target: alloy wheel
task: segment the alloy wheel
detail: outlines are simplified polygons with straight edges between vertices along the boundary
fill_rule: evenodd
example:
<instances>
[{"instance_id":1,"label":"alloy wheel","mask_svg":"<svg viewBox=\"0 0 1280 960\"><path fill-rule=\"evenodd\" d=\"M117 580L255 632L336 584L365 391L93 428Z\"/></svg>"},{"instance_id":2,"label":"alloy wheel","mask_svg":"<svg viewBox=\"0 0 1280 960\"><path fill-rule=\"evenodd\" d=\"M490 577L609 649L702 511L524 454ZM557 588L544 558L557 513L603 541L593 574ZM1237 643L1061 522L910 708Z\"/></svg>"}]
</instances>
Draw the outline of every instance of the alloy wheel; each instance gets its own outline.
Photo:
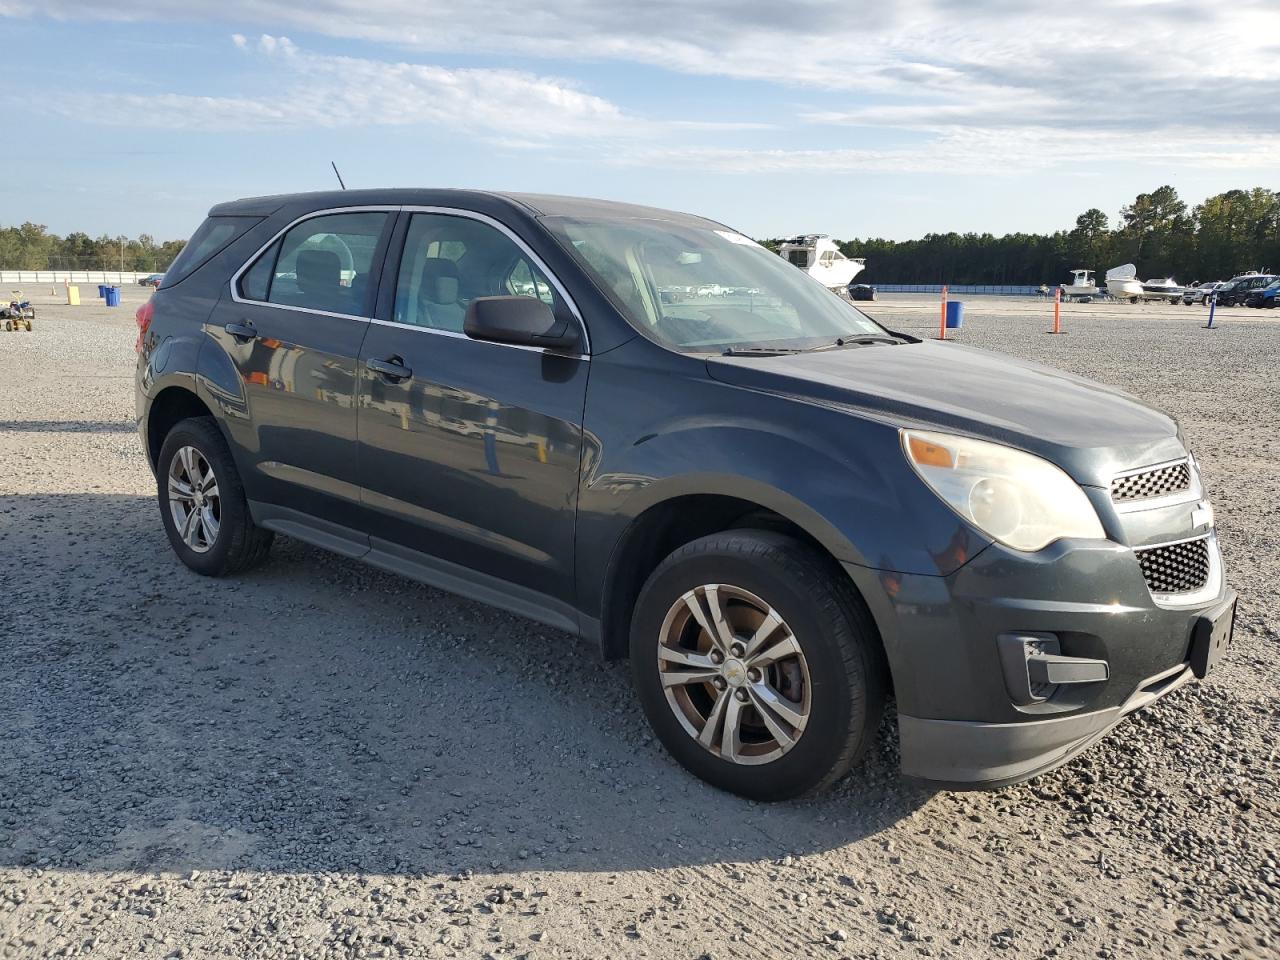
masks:
<instances>
[{"instance_id":1,"label":"alloy wheel","mask_svg":"<svg viewBox=\"0 0 1280 960\"><path fill-rule=\"evenodd\" d=\"M185 544L196 553L206 553L216 543L221 521L221 505L217 479L211 466L203 454L194 446L183 446L176 451L170 463L167 478L167 488L170 512L175 527Z\"/></svg>"},{"instance_id":2,"label":"alloy wheel","mask_svg":"<svg viewBox=\"0 0 1280 960\"><path fill-rule=\"evenodd\" d=\"M712 754L735 764L754 765L774 761L796 745L808 724L811 706L811 686L808 666L800 643L781 616L764 600L741 587L708 583L684 593L669 609L660 631L657 654L659 674L667 703L687 733Z\"/></svg>"}]
</instances>

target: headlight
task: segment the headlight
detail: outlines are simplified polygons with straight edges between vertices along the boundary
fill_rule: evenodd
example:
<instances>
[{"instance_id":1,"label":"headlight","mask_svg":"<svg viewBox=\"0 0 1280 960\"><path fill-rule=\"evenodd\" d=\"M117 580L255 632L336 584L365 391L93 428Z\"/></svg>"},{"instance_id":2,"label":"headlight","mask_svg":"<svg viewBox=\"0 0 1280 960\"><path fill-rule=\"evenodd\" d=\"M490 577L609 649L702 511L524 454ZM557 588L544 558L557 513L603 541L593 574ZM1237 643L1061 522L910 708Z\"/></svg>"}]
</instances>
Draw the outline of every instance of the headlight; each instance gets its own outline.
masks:
<instances>
[{"instance_id":1,"label":"headlight","mask_svg":"<svg viewBox=\"0 0 1280 960\"><path fill-rule=\"evenodd\" d=\"M1005 545L1021 551L1036 551L1063 537L1105 538L1105 533L1095 511L1081 487L1058 467L1036 456L1000 444L930 432L903 430L901 434L904 451L910 464L929 487L960 516Z\"/></svg>"}]
</instances>

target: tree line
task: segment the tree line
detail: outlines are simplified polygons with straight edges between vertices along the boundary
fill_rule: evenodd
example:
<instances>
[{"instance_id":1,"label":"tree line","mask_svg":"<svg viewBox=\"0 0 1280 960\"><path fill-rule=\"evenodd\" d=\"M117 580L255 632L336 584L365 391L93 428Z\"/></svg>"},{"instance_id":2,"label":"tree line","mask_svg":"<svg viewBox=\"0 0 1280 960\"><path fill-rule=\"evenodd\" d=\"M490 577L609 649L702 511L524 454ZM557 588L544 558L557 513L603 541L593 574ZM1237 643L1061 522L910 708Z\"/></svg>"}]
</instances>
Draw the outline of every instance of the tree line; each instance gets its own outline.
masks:
<instances>
[{"instance_id":1,"label":"tree line","mask_svg":"<svg viewBox=\"0 0 1280 960\"><path fill-rule=\"evenodd\" d=\"M1123 206L1114 227L1102 210L1093 207L1076 218L1075 228L1047 234L931 233L918 240L854 239L836 242L846 256L867 258L867 267L859 282L1019 285L1069 282L1068 270L1079 268L1096 270L1099 282L1108 268L1133 262L1141 279L1172 277L1183 283L1225 279L1250 269L1280 269L1280 192L1261 187L1220 193L1190 209L1167 184ZM779 239L764 243L775 250Z\"/></svg>"},{"instance_id":2,"label":"tree line","mask_svg":"<svg viewBox=\"0 0 1280 960\"><path fill-rule=\"evenodd\" d=\"M80 231L63 237L50 233L45 226L28 222L18 226L0 227L0 268L23 270L120 270L142 272L163 272L186 244L184 240L157 242L152 236L145 234L135 238L101 236L95 239Z\"/></svg>"},{"instance_id":3,"label":"tree line","mask_svg":"<svg viewBox=\"0 0 1280 960\"><path fill-rule=\"evenodd\" d=\"M867 258L867 269L858 279L871 283L1054 284L1067 280L1069 269L1084 268L1097 271L1099 281L1110 267L1133 261L1142 279L1171 276L1184 283L1228 278L1247 269L1280 268L1280 192L1261 187L1219 193L1190 209L1167 184L1123 206L1114 227L1105 212L1093 207L1077 217L1075 227L1050 234L931 233L918 240L898 241L875 238L836 241L846 256ZM60 238L41 225L27 223L14 227L0 227L0 268L33 270L62 269L163 272L186 244L181 240L158 242L146 233L135 239L101 236L95 239L80 231ZM774 250L781 240L762 241Z\"/></svg>"}]
</instances>

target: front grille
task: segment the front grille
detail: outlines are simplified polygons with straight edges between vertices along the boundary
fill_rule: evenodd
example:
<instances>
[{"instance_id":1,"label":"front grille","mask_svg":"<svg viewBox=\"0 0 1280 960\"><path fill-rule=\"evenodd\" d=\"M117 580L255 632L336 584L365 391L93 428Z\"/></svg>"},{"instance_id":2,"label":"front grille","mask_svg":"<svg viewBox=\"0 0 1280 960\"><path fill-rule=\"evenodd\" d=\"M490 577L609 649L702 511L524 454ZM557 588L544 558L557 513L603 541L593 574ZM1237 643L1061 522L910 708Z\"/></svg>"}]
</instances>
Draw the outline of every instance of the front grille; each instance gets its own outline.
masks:
<instances>
[{"instance_id":1,"label":"front grille","mask_svg":"<svg viewBox=\"0 0 1280 960\"><path fill-rule=\"evenodd\" d=\"M1126 475L1113 480L1111 486L1111 497L1113 501L1119 502L1153 498L1187 490L1191 487L1191 473L1187 461L1183 461L1148 471Z\"/></svg>"},{"instance_id":2,"label":"front grille","mask_svg":"<svg viewBox=\"0 0 1280 960\"><path fill-rule=\"evenodd\" d=\"M1205 586L1209 578L1210 560L1208 537L1135 551L1143 574L1150 591L1154 594L1172 594L1192 592Z\"/></svg>"}]
</instances>

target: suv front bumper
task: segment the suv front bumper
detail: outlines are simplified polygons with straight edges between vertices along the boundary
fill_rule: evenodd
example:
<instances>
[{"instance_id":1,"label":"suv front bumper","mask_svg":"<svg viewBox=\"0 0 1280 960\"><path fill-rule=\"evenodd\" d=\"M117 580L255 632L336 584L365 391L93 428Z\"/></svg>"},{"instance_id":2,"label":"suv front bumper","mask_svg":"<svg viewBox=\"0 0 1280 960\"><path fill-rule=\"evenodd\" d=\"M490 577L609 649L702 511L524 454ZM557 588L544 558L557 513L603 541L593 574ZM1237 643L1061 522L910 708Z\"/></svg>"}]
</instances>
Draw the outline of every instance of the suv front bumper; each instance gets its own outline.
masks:
<instances>
[{"instance_id":1,"label":"suv front bumper","mask_svg":"<svg viewBox=\"0 0 1280 960\"><path fill-rule=\"evenodd\" d=\"M1063 541L1031 556L993 545L948 577L899 574L844 564L876 618L893 675L904 776L952 789L984 789L1019 782L1057 767L1091 745L1124 718L1195 678L1193 647L1213 616L1230 623L1235 594L1222 586L1201 605L1176 607L1155 603L1131 550L1121 545ZM1065 655L1107 661L1109 679L1057 690L1042 703L1016 704L999 654L999 635L1027 633L1054 635Z\"/></svg>"}]
</instances>

